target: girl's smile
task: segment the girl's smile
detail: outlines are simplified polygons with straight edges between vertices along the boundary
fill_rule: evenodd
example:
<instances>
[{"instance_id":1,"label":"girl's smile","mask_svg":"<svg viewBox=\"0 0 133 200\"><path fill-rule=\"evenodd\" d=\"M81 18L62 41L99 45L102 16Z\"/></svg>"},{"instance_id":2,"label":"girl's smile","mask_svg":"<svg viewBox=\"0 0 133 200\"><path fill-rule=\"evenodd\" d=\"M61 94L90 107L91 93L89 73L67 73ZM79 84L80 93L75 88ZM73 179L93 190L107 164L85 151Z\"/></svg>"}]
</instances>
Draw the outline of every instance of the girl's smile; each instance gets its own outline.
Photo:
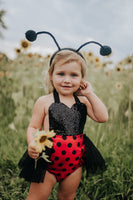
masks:
<instances>
[{"instance_id":1,"label":"girl's smile","mask_svg":"<svg viewBox=\"0 0 133 200\"><path fill-rule=\"evenodd\" d=\"M73 61L74 62L64 64L60 64L60 63L55 64L53 73L51 77L51 79L56 90L60 93L64 95L71 95L79 89L81 81L82 81L81 67L77 62Z\"/></svg>"}]
</instances>

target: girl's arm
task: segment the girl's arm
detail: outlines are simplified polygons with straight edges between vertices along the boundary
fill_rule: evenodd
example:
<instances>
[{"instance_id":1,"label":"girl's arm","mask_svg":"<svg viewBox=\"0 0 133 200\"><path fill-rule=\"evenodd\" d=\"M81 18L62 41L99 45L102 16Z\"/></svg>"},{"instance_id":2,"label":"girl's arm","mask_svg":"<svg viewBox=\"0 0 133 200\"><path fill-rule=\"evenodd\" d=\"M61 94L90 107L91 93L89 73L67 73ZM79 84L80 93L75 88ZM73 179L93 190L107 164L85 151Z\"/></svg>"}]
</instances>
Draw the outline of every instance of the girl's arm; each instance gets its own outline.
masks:
<instances>
[{"instance_id":1,"label":"girl's arm","mask_svg":"<svg viewBox=\"0 0 133 200\"><path fill-rule=\"evenodd\" d=\"M83 102L86 104L87 108L87 114L94 120L98 122L101 122L102 123L107 121L108 119L108 113L107 109L103 103L96 95L93 91L90 83L86 81L85 80L82 84L79 93L80 91L80 95L84 96L83 98Z\"/></svg>"},{"instance_id":2,"label":"girl's arm","mask_svg":"<svg viewBox=\"0 0 133 200\"><path fill-rule=\"evenodd\" d=\"M36 102L33 109L32 119L31 120L27 130L27 136L28 150L29 156L35 159L36 158L40 155L39 154L36 150L34 146L34 140L33 133L37 133L36 132L37 129L41 130L42 128L43 123L45 115L44 104L44 102L43 97L40 97Z\"/></svg>"}]
</instances>

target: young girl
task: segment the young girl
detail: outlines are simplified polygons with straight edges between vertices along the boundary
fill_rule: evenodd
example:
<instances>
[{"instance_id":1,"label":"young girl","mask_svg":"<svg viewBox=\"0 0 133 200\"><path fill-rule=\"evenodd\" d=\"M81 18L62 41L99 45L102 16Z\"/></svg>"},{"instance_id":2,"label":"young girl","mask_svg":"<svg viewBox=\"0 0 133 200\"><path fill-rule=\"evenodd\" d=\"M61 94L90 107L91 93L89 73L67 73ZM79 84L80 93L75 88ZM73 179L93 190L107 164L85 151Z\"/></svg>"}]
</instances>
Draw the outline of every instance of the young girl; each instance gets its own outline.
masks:
<instances>
[{"instance_id":1,"label":"young girl","mask_svg":"<svg viewBox=\"0 0 133 200\"><path fill-rule=\"evenodd\" d=\"M32 118L27 131L28 155L33 159L37 159L39 155L34 146L34 139L32 133L36 133L36 129L42 130L42 126L45 131L54 130L56 136L52 138L53 144L52 154L49 159L52 162L47 165L45 174L43 182L38 183L34 182L31 182L29 193L27 200L47 200L50 194L52 189L57 182L59 182L59 186L58 197L59 200L74 200L75 194L80 182L81 177L82 173L82 165L86 162L87 152L86 147L88 142L92 143L87 139L88 138L83 136L83 131L87 115L95 121L102 123L108 121L108 113L106 107L96 95L93 91L90 82L85 81L85 77L86 65L84 58L78 53L71 50L65 50L60 51L56 53L52 59L51 64L49 70L49 83L52 89L52 91L48 95L42 96L37 100L34 107L33 112ZM102 164L105 165L104 160L100 157ZM93 150L99 152L94 146ZM98 158L93 158L93 155L91 155L92 159L96 160Z\"/></svg>"}]
</instances>

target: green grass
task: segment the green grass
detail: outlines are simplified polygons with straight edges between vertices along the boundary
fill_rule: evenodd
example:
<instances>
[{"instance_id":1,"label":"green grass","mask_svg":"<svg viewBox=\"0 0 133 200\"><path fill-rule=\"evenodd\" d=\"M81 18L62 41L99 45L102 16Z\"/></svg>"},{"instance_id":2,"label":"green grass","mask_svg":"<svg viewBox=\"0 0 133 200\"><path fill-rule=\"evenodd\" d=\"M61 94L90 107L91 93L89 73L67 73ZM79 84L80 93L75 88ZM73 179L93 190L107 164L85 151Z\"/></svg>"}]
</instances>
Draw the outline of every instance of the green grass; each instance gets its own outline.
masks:
<instances>
[{"instance_id":1,"label":"green grass","mask_svg":"<svg viewBox=\"0 0 133 200\"><path fill-rule=\"evenodd\" d=\"M91 175L86 179L86 172L83 171L81 182L76 194L76 200L129 200L133 199L133 161L132 157L133 147L133 126L132 122L133 118L133 93L132 89L133 81L133 58L131 57L132 62L129 65L129 69L125 69L127 57L122 61L121 70L117 72L117 67L111 71L107 67L96 68L95 60L90 66L89 59L88 62L88 73L87 78L91 83L96 93L103 101L106 104L109 111L109 121L104 124L100 124L88 119L85 128L85 132L101 152L108 166L107 170L101 175ZM30 184L19 178L19 173L18 162L27 147L26 138L26 130L31 117L33 105L39 96L45 94L45 92L42 87L43 77L43 71L47 70L48 58L35 55L30 57L26 54L22 53L12 61L8 59L6 55L1 54L0 57L0 133L0 200L24 200L27 196ZM48 200L57 200L58 183L53 190ZM108 71L109 76L105 75ZM119 83L120 87L116 84Z\"/></svg>"}]
</instances>

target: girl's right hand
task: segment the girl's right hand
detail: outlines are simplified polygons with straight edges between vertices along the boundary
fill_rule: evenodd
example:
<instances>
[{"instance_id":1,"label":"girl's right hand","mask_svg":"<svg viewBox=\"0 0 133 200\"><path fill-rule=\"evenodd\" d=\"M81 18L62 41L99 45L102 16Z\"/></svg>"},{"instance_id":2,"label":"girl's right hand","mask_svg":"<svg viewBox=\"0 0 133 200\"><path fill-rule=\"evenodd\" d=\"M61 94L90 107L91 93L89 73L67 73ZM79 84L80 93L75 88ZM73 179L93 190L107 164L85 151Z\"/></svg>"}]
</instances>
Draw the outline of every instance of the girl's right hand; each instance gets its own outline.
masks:
<instances>
[{"instance_id":1,"label":"girl's right hand","mask_svg":"<svg viewBox=\"0 0 133 200\"><path fill-rule=\"evenodd\" d=\"M33 141L29 143L28 148L28 153L31 158L36 159L39 157L39 153L37 152L36 151L35 145L34 141Z\"/></svg>"}]
</instances>

